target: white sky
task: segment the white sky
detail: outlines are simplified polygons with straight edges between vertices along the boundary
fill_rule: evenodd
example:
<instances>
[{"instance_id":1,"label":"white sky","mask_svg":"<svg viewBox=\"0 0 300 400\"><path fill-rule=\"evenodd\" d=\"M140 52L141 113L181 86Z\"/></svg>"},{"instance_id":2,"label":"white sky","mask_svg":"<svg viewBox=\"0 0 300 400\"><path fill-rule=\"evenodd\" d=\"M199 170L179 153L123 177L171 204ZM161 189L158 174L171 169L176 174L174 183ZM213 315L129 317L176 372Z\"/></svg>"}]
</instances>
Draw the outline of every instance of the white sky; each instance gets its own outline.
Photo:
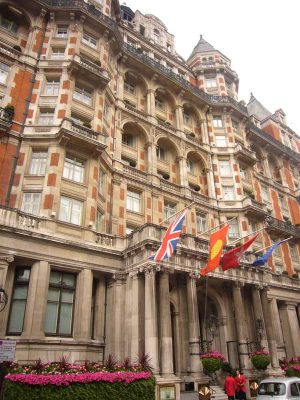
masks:
<instances>
[{"instance_id":1,"label":"white sky","mask_svg":"<svg viewBox=\"0 0 300 400\"><path fill-rule=\"evenodd\" d=\"M125 4L134 11L138 10L145 14L153 14L162 20L167 27L169 32L175 35L175 46L178 53L187 59L202 34L204 38L218 50L231 59L231 66L238 74L240 79L239 88L239 100L249 101L251 91L258 100L272 113L280 107L286 114L287 123L294 131L300 135L300 26L299 18L300 14L300 0L185 0L184 2L172 0L127 0Z\"/></svg>"}]
</instances>

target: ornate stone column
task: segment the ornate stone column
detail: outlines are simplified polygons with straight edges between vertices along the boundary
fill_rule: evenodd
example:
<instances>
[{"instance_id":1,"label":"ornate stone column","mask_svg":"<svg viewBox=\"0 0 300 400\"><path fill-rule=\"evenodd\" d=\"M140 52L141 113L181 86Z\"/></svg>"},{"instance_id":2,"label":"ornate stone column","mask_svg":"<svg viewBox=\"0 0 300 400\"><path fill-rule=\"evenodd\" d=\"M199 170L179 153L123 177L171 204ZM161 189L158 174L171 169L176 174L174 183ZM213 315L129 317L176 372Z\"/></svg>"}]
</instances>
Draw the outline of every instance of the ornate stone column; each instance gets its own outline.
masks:
<instances>
[{"instance_id":1,"label":"ornate stone column","mask_svg":"<svg viewBox=\"0 0 300 400\"><path fill-rule=\"evenodd\" d=\"M296 307L297 303L288 301L281 307L283 319L283 332L285 340L286 350L288 358L294 357L299 355L300 343L300 329L296 311Z\"/></svg>"},{"instance_id":2,"label":"ornate stone column","mask_svg":"<svg viewBox=\"0 0 300 400\"><path fill-rule=\"evenodd\" d=\"M261 299L266 330L269 349L271 357L271 360L273 368L279 368L278 358L277 353L277 345L274 333L273 319L270 304L270 302L268 298L268 290L267 288L262 291L261 295Z\"/></svg>"},{"instance_id":3,"label":"ornate stone column","mask_svg":"<svg viewBox=\"0 0 300 400\"><path fill-rule=\"evenodd\" d=\"M156 289L155 280L156 272L156 268L150 265L144 270L145 274L145 352L150 356L154 374L159 374L158 351L158 341L157 318Z\"/></svg>"},{"instance_id":4,"label":"ornate stone column","mask_svg":"<svg viewBox=\"0 0 300 400\"><path fill-rule=\"evenodd\" d=\"M200 124L201 130L202 140L204 144L209 144L208 130L207 125L206 119L204 118L205 119L200 119Z\"/></svg>"},{"instance_id":5,"label":"ornate stone column","mask_svg":"<svg viewBox=\"0 0 300 400\"><path fill-rule=\"evenodd\" d=\"M266 339L265 327L262 307L260 295L260 287L259 285L255 285L251 287L252 300L254 313L255 323L257 320L261 320L263 324L263 335L262 339L260 343L262 347L267 348L268 348L268 343Z\"/></svg>"},{"instance_id":6,"label":"ornate stone column","mask_svg":"<svg viewBox=\"0 0 300 400\"><path fill-rule=\"evenodd\" d=\"M4 288L5 285L7 272L9 264L10 263L14 261L14 257L12 256L0 255L0 288Z\"/></svg>"},{"instance_id":7,"label":"ornate stone column","mask_svg":"<svg viewBox=\"0 0 300 400\"><path fill-rule=\"evenodd\" d=\"M235 282L235 285L233 287L233 297L235 317L236 328L238 341L239 350L240 354L239 355L242 370L251 368L250 361L248 354L248 348L246 343L248 338L247 329L247 322L246 324L244 305L241 291L241 287L243 286L241 282Z\"/></svg>"},{"instance_id":8,"label":"ornate stone column","mask_svg":"<svg viewBox=\"0 0 300 400\"><path fill-rule=\"evenodd\" d=\"M160 353L161 357L160 361L161 369L161 375L164 377L168 377L174 375L173 360L172 331L170 305L169 280L169 272L166 270L162 270L159 275L159 304L160 308L159 312L160 318L159 324L160 336Z\"/></svg>"},{"instance_id":9,"label":"ornate stone column","mask_svg":"<svg viewBox=\"0 0 300 400\"><path fill-rule=\"evenodd\" d=\"M139 284L139 276L137 271L130 274L131 284L131 335L130 352L130 356L132 360L136 358L140 352L140 329L139 318L141 310L141 306L139 297L140 293Z\"/></svg>"},{"instance_id":10,"label":"ornate stone column","mask_svg":"<svg viewBox=\"0 0 300 400\"><path fill-rule=\"evenodd\" d=\"M200 377L202 374L202 364L199 357L200 349L200 334L199 315L197 294L196 285L196 274L190 274L187 278L187 297L188 317L189 343L190 365L190 375L196 377Z\"/></svg>"}]
</instances>

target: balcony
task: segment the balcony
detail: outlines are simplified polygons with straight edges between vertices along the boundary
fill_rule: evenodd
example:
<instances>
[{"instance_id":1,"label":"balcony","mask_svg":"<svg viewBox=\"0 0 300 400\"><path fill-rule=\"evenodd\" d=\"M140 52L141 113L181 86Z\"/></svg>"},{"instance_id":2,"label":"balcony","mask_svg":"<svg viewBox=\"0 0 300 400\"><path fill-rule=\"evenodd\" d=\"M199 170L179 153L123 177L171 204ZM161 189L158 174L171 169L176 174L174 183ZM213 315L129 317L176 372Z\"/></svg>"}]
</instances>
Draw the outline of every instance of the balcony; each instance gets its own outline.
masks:
<instances>
[{"instance_id":1,"label":"balcony","mask_svg":"<svg viewBox=\"0 0 300 400\"><path fill-rule=\"evenodd\" d=\"M0 134L2 133L6 133L10 128L12 123L13 113L13 111L11 110L0 107Z\"/></svg>"},{"instance_id":2,"label":"balcony","mask_svg":"<svg viewBox=\"0 0 300 400\"><path fill-rule=\"evenodd\" d=\"M163 128L164 129L165 129L172 132L176 132L176 128L175 128L170 124L166 122L162 121L158 119L158 126Z\"/></svg>"},{"instance_id":3,"label":"balcony","mask_svg":"<svg viewBox=\"0 0 300 400\"><path fill-rule=\"evenodd\" d=\"M90 82L94 83L98 87L104 89L107 85L111 79L108 72L97 64L88 60L83 57L79 55L74 55L74 56L68 68L71 73L75 74L79 74L81 77L84 76L84 78Z\"/></svg>"},{"instance_id":4,"label":"balcony","mask_svg":"<svg viewBox=\"0 0 300 400\"><path fill-rule=\"evenodd\" d=\"M243 209L246 215L253 218L258 219L264 219L266 218L268 214L267 207L265 204L257 202L256 200L250 197L247 197L243 199L242 203Z\"/></svg>"},{"instance_id":5,"label":"balcony","mask_svg":"<svg viewBox=\"0 0 300 400\"><path fill-rule=\"evenodd\" d=\"M143 119L147 120L147 114L144 112L139 110L133 106L127 103L125 103L125 107L127 111L136 115L143 118Z\"/></svg>"},{"instance_id":6,"label":"balcony","mask_svg":"<svg viewBox=\"0 0 300 400\"><path fill-rule=\"evenodd\" d=\"M22 53L16 50L12 47L5 44L1 42L0 45L0 54L4 55L6 57L10 57L10 58L15 60L19 58Z\"/></svg>"},{"instance_id":7,"label":"balcony","mask_svg":"<svg viewBox=\"0 0 300 400\"><path fill-rule=\"evenodd\" d=\"M282 155L283 152L287 157L292 158L299 162L300 160L300 154L286 146L277 140L275 139L269 134L256 126L252 123L249 123L248 126L249 131L250 131L255 139L259 138L258 139L265 144L267 144L271 145L273 150L272 151L276 152L281 155Z\"/></svg>"},{"instance_id":8,"label":"balcony","mask_svg":"<svg viewBox=\"0 0 300 400\"><path fill-rule=\"evenodd\" d=\"M240 160L244 161L244 162L249 165L253 165L258 161L254 152L248 149L240 144L238 144L235 148L235 154L237 159Z\"/></svg>"},{"instance_id":9,"label":"balcony","mask_svg":"<svg viewBox=\"0 0 300 400\"><path fill-rule=\"evenodd\" d=\"M266 220L267 224L266 229L269 232L273 232L282 236L285 237L294 236L292 237L296 240L300 240L300 228L297 227L293 225L289 222L282 221L270 216L268 216Z\"/></svg>"},{"instance_id":10,"label":"balcony","mask_svg":"<svg viewBox=\"0 0 300 400\"><path fill-rule=\"evenodd\" d=\"M210 61L206 61L208 62L201 62L199 65L199 66L192 68L198 71L208 72L212 70L216 70L217 69L221 71L224 70L228 71L233 77L238 78L238 76L236 72L231 69L231 67L224 62Z\"/></svg>"},{"instance_id":11,"label":"balcony","mask_svg":"<svg viewBox=\"0 0 300 400\"><path fill-rule=\"evenodd\" d=\"M62 121L61 128L58 134L61 136L61 140L69 142L69 141L83 150L92 151L90 152L99 154L107 147L106 143L107 137L105 134L95 131L77 123L70 119L66 118Z\"/></svg>"}]
</instances>

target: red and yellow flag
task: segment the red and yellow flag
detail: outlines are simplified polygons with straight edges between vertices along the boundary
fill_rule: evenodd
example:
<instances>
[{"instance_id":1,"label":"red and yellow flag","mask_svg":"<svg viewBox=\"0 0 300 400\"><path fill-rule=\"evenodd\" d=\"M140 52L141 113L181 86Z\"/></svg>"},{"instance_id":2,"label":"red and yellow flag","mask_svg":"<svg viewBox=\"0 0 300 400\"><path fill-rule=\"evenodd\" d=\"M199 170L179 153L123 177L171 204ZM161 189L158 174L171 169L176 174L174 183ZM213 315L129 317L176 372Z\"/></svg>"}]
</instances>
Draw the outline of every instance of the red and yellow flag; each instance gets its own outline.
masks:
<instances>
[{"instance_id":1,"label":"red and yellow flag","mask_svg":"<svg viewBox=\"0 0 300 400\"><path fill-rule=\"evenodd\" d=\"M211 235L210 240L210 248L207 266L203 269L199 273L204 276L208 273L213 271L214 270L218 267L226 237L226 236L228 232L229 226L228 224L216 232Z\"/></svg>"}]
</instances>

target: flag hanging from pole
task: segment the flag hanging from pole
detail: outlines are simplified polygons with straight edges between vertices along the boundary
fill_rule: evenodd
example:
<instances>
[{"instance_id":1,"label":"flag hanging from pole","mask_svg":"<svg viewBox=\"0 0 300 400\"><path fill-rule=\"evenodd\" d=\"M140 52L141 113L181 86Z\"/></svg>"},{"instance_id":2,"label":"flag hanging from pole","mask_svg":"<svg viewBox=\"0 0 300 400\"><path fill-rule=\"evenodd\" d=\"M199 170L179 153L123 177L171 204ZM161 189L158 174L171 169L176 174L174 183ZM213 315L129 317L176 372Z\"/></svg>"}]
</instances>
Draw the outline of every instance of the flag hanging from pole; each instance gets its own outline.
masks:
<instances>
[{"instance_id":1,"label":"flag hanging from pole","mask_svg":"<svg viewBox=\"0 0 300 400\"><path fill-rule=\"evenodd\" d=\"M238 267L240 264L240 260L243 256L246 251L251 245L255 240L257 238L258 234L257 234L252 238L250 239L240 246L237 247L225 253L220 262L223 271L225 271L229 269Z\"/></svg>"},{"instance_id":2,"label":"flag hanging from pole","mask_svg":"<svg viewBox=\"0 0 300 400\"><path fill-rule=\"evenodd\" d=\"M227 223L225 226L216 232L211 235L210 240L210 248L207 266L203 269L199 273L204 276L208 273L211 272L217 268L221 257L223 248L227 233L228 233L229 226Z\"/></svg>"},{"instance_id":3,"label":"flag hanging from pole","mask_svg":"<svg viewBox=\"0 0 300 400\"><path fill-rule=\"evenodd\" d=\"M274 250L286 240L282 240L277 242L266 252L266 253L261 256L258 257L252 264L252 266L263 266L268 260Z\"/></svg>"},{"instance_id":4,"label":"flag hanging from pole","mask_svg":"<svg viewBox=\"0 0 300 400\"><path fill-rule=\"evenodd\" d=\"M162 241L161 245L154 256L149 257L150 260L157 261L162 261L167 259L171 257L178 243L186 213L187 213L188 209L185 209L182 213L177 216L170 224Z\"/></svg>"}]
</instances>

